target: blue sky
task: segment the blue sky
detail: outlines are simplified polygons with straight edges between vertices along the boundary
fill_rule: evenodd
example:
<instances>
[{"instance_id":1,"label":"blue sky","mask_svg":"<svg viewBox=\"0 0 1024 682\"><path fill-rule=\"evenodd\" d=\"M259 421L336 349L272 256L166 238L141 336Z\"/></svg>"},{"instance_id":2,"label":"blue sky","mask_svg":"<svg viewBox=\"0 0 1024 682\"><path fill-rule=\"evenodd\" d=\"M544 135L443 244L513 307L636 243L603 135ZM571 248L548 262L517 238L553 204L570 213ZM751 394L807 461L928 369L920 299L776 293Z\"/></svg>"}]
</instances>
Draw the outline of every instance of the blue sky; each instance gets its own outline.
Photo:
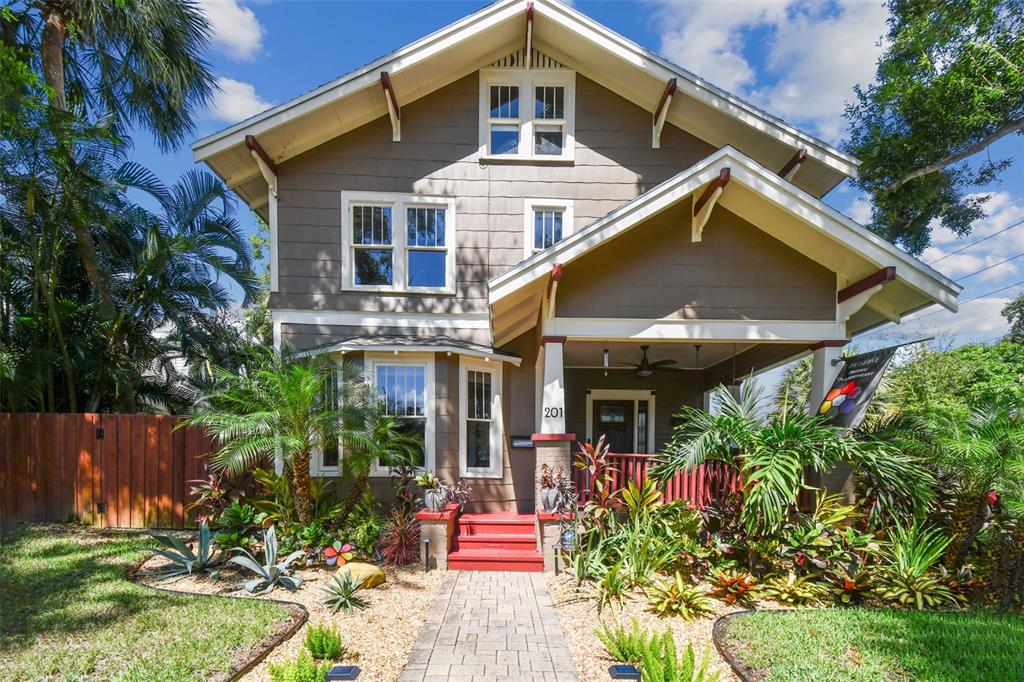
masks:
<instances>
[{"instance_id":1,"label":"blue sky","mask_svg":"<svg viewBox=\"0 0 1024 682\"><path fill-rule=\"evenodd\" d=\"M879 0L762 0L758 2L658 0L606 2L575 1L575 6L589 16L716 84L832 142L841 142L845 130L841 113L855 83L867 83L872 79L887 15ZM208 57L221 88L212 107L199 116L196 138L201 137L324 83L472 12L487 3L458 1L372 2L197 0L213 24L213 43ZM923 259L954 279L996 266L964 279L963 306L959 314L927 311L862 340L857 346L865 348L925 336L940 336L953 343L995 339L1007 329L998 311L1022 289L1020 285L989 294L1024 280L1024 223L954 255L948 254L1024 219L1024 138L1018 136L1000 142L990 150L993 157L1019 159L999 186L990 187L989 215L975 225L973 234L964 240L939 231ZM150 167L169 182L193 166L190 149L162 155L142 133L136 137L134 158ZM832 206L863 222L870 214L870 206L848 186L840 186L825 198ZM246 225L254 224L239 204ZM1022 258L995 265L1020 253Z\"/></svg>"}]
</instances>

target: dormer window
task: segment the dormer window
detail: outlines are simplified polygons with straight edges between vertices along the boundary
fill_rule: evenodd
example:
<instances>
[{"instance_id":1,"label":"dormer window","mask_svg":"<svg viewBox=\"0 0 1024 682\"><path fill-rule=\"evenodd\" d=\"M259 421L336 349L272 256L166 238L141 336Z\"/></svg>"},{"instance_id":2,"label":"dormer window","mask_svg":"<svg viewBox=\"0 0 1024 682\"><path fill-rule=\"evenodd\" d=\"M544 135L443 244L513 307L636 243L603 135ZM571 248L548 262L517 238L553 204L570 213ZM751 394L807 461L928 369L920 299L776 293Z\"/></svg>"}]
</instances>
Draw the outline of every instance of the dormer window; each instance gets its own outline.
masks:
<instances>
[{"instance_id":1,"label":"dormer window","mask_svg":"<svg viewBox=\"0 0 1024 682\"><path fill-rule=\"evenodd\" d=\"M574 72L562 69L486 69L481 71L480 112L480 135L481 157L496 160L573 160Z\"/></svg>"}]
</instances>

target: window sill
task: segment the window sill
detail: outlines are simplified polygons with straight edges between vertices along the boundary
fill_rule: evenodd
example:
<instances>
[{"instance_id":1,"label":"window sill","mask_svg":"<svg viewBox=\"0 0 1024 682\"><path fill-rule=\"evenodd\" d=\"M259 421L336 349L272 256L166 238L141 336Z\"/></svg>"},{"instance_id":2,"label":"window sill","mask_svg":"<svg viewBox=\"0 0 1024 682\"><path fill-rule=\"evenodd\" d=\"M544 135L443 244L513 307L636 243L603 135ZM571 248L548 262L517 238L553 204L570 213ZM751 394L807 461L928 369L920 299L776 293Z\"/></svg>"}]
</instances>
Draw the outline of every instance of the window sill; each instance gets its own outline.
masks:
<instances>
[{"instance_id":1,"label":"window sill","mask_svg":"<svg viewBox=\"0 0 1024 682\"><path fill-rule=\"evenodd\" d=\"M460 471L460 477L465 478L481 479L502 480L504 477L503 473L484 472L464 471Z\"/></svg>"},{"instance_id":2,"label":"window sill","mask_svg":"<svg viewBox=\"0 0 1024 682\"><path fill-rule=\"evenodd\" d=\"M532 157L505 155L480 155L479 162L483 164L494 164L499 165L503 164L514 165L538 165L569 166L574 165L574 157L552 157L536 156Z\"/></svg>"},{"instance_id":3,"label":"window sill","mask_svg":"<svg viewBox=\"0 0 1024 682\"><path fill-rule=\"evenodd\" d=\"M349 286L341 288L343 293L366 293L399 296L415 296L419 295L430 296L449 296L453 297L457 294L453 289L445 288L428 288L398 289L390 287L366 286Z\"/></svg>"}]
</instances>

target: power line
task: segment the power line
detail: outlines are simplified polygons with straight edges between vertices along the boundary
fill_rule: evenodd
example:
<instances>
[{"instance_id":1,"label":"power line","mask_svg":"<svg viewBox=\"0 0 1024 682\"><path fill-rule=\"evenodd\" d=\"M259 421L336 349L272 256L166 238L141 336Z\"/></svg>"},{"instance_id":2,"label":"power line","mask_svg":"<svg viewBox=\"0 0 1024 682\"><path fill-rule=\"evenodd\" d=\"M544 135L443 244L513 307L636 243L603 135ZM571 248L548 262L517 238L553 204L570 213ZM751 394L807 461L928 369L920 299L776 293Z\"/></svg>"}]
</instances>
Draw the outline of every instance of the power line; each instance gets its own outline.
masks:
<instances>
[{"instance_id":1,"label":"power line","mask_svg":"<svg viewBox=\"0 0 1024 682\"><path fill-rule=\"evenodd\" d=\"M1012 288L1024 285L1024 280L1020 281L974 297L958 304L962 306L1002 292ZM910 324L939 313L944 312L943 310L937 310L903 322L903 324ZM885 331L889 328L883 327L862 335L861 338L879 333Z\"/></svg>"},{"instance_id":2,"label":"power line","mask_svg":"<svg viewBox=\"0 0 1024 682\"><path fill-rule=\"evenodd\" d=\"M956 255L979 244L984 242L1020 225L1024 224L1024 219L1019 221L990 235L969 244L955 251L949 253L933 261L926 264L933 265L954 255Z\"/></svg>"},{"instance_id":3,"label":"power line","mask_svg":"<svg viewBox=\"0 0 1024 682\"><path fill-rule=\"evenodd\" d=\"M992 269L1001 265L1012 261L1024 255L1024 252L1022 252L998 262L985 267L971 273L958 278L955 281L959 282Z\"/></svg>"}]
</instances>

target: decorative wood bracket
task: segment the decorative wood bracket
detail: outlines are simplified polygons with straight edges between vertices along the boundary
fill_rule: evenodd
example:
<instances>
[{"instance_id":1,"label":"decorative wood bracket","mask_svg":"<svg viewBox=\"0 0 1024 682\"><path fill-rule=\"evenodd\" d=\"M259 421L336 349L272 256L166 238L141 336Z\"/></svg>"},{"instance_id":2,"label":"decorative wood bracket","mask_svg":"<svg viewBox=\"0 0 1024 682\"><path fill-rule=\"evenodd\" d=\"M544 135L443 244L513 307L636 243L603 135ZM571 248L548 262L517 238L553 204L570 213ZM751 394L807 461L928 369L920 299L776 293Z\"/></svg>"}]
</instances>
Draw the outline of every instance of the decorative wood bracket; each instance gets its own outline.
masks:
<instances>
[{"instance_id":1,"label":"decorative wood bracket","mask_svg":"<svg viewBox=\"0 0 1024 682\"><path fill-rule=\"evenodd\" d=\"M246 146L250 151L254 158L261 173L268 185L270 191L276 199L278 195L277 177L278 171L275 163L262 147L255 136L251 135L246 135L244 141Z\"/></svg>"},{"instance_id":2,"label":"decorative wood bracket","mask_svg":"<svg viewBox=\"0 0 1024 682\"><path fill-rule=\"evenodd\" d=\"M807 153L805 149L799 149L783 167L779 172L779 175L786 180L791 181L802 165L807 157Z\"/></svg>"},{"instance_id":3,"label":"decorative wood bracket","mask_svg":"<svg viewBox=\"0 0 1024 682\"><path fill-rule=\"evenodd\" d=\"M388 73L383 70L380 75L380 80L385 96L393 131L393 141L397 142L401 140L401 128L400 109L397 98Z\"/></svg>"},{"instance_id":4,"label":"decorative wood bracket","mask_svg":"<svg viewBox=\"0 0 1024 682\"><path fill-rule=\"evenodd\" d=\"M731 176L730 168L726 167L721 170L719 176L708 185L701 196L693 205L692 232L691 237L693 242L700 242L702 238L702 233L713 209L727 184L729 183Z\"/></svg>"},{"instance_id":5,"label":"decorative wood bracket","mask_svg":"<svg viewBox=\"0 0 1024 682\"><path fill-rule=\"evenodd\" d=\"M874 295L880 291L885 284L894 280L896 275L896 270L893 265L882 269L844 288L837 293L837 321L846 322L856 313L863 308Z\"/></svg>"},{"instance_id":6,"label":"decorative wood bracket","mask_svg":"<svg viewBox=\"0 0 1024 682\"><path fill-rule=\"evenodd\" d=\"M525 58L525 63L526 69L532 68L532 42L534 11L534 3L528 1L526 11L526 27Z\"/></svg>"},{"instance_id":7,"label":"decorative wood bracket","mask_svg":"<svg viewBox=\"0 0 1024 682\"><path fill-rule=\"evenodd\" d=\"M543 304L543 319L553 319L555 315L556 307L557 286L563 274L563 266L556 262L552 267L548 282L545 298Z\"/></svg>"},{"instance_id":8,"label":"decorative wood bracket","mask_svg":"<svg viewBox=\"0 0 1024 682\"><path fill-rule=\"evenodd\" d=\"M653 117L652 144L652 148L656 149L660 148L660 137L667 115L668 110L677 88L677 78L672 78L667 83Z\"/></svg>"}]
</instances>

